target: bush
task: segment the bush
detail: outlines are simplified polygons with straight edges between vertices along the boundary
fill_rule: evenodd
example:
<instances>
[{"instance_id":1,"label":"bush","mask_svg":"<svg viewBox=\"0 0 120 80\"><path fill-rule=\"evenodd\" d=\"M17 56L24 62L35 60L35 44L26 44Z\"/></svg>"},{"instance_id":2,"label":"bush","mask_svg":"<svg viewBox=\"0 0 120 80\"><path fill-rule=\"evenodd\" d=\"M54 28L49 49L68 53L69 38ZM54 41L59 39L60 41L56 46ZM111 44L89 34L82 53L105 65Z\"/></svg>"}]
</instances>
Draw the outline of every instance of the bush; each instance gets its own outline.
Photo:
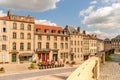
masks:
<instances>
[{"instance_id":1,"label":"bush","mask_svg":"<svg viewBox=\"0 0 120 80\"><path fill-rule=\"evenodd\" d=\"M75 60L74 62L73 60L71 64L75 64Z\"/></svg>"},{"instance_id":2,"label":"bush","mask_svg":"<svg viewBox=\"0 0 120 80\"><path fill-rule=\"evenodd\" d=\"M69 61L66 61L66 64L69 64Z\"/></svg>"},{"instance_id":3,"label":"bush","mask_svg":"<svg viewBox=\"0 0 120 80\"><path fill-rule=\"evenodd\" d=\"M1 66L0 71L4 71L6 70L2 67Z\"/></svg>"},{"instance_id":4,"label":"bush","mask_svg":"<svg viewBox=\"0 0 120 80\"><path fill-rule=\"evenodd\" d=\"M35 68L35 64L33 63L31 63L30 66L30 68L34 69Z\"/></svg>"},{"instance_id":5,"label":"bush","mask_svg":"<svg viewBox=\"0 0 120 80\"><path fill-rule=\"evenodd\" d=\"M110 55L105 55L105 61L112 61L112 59Z\"/></svg>"}]
</instances>

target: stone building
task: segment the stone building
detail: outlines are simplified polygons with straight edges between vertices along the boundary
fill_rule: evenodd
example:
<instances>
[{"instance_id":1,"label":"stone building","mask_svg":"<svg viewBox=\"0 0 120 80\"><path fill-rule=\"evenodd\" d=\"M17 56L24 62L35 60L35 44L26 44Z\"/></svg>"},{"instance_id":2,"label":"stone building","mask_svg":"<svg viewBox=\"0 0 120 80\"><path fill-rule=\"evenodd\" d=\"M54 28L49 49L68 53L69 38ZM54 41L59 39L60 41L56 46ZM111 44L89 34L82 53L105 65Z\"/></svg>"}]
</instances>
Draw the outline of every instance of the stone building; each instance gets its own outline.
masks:
<instances>
[{"instance_id":1,"label":"stone building","mask_svg":"<svg viewBox=\"0 0 120 80\"><path fill-rule=\"evenodd\" d=\"M35 27L35 43L36 57L37 61L46 62L53 60L56 61L60 61L64 63L68 61L69 61L69 35L67 35L66 31L61 27L56 26L52 26L44 25L36 24Z\"/></svg>"},{"instance_id":2,"label":"stone building","mask_svg":"<svg viewBox=\"0 0 120 80\"><path fill-rule=\"evenodd\" d=\"M120 35L115 36L117 37L111 39L111 45L114 50L115 48L115 53L120 53Z\"/></svg>"},{"instance_id":3,"label":"stone building","mask_svg":"<svg viewBox=\"0 0 120 80\"><path fill-rule=\"evenodd\" d=\"M97 39L97 52L103 51L104 49L104 41L101 39Z\"/></svg>"},{"instance_id":4,"label":"stone building","mask_svg":"<svg viewBox=\"0 0 120 80\"><path fill-rule=\"evenodd\" d=\"M104 41L104 50L107 51L111 49L112 49L112 47L111 40L108 38L107 37Z\"/></svg>"},{"instance_id":5,"label":"stone building","mask_svg":"<svg viewBox=\"0 0 120 80\"><path fill-rule=\"evenodd\" d=\"M0 62L7 62L5 63L18 62L28 61L32 60L32 56L34 52L34 45L33 47L34 41L33 42L34 34L34 18L30 16L20 16L11 14L10 11L8 11L7 16L0 17Z\"/></svg>"},{"instance_id":6,"label":"stone building","mask_svg":"<svg viewBox=\"0 0 120 80\"><path fill-rule=\"evenodd\" d=\"M69 54L70 58L70 61L75 61L77 63L81 63L83 60L83 44L84 46L83 41L83 36L80 32L80 27L77 27L77 29L73 28L75 27L69 26L67 25L64 30L66 30L66 31L69 36L69 42L70 40L69 47L70 45L69 49L70 55Z\"/></svg>"},{"instance_id":7,"label":"stone building","mask_svg":"<svg viewBox=\"0 0 120 80\"><path fill-rule=\"evenodd\" d=\"M96 35L92 34L93 35L89 35L89 52L91 56L96 54L97 52L97 39Z\"/></svg>"}]
</instances>

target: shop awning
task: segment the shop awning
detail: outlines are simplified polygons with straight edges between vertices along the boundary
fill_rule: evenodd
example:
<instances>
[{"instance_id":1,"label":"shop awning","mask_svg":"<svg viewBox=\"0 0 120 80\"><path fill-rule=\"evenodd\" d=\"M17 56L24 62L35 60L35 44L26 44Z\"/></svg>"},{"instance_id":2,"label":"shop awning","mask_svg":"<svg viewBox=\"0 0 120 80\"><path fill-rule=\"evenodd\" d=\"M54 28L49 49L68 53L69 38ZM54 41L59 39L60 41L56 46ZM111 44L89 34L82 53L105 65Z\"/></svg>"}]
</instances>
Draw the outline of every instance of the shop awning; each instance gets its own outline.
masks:
<instances>
[{"instance_id":1,"label":"shop awning","mask_svg":"<svg viewBox=\"0 0 120 80\"><path fill-rule=\"evenodd\" d=\"M25 56L33 56L33 53L23 53L19 54L20 57Z\"/></svg>"},{"instance_id":2,"label":"shop awning","mask_svg":"<svg viewBox=\"0 0 120 80\"><path fill-rule=\"evenodd\" d=\"M18 54L19 52L15 50L13 50L8 53L12 54Z\"/></svg>"}]
</instances>

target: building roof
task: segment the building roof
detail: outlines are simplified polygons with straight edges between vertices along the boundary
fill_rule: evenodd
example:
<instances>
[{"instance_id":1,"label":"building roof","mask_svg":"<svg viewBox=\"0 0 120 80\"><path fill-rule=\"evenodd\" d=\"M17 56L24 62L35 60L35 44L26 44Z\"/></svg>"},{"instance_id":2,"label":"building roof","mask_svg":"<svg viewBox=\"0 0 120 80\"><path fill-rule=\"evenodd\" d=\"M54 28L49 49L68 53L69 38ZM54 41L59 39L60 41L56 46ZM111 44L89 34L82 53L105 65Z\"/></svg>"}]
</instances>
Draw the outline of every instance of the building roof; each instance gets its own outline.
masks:
<instances>
[{"instance_id":1,"label":"building roof","mask_svg":"<svg viewBox=\"0 0 120 80\"><path fill-rule=\"evenodd\" d=\"M53 34L52 32L54 29L55 31L54 35L55 34L58 35L61 33L59 32L64 33L64 29L62 27L54 26L47 25L35 24L35 28L34 26L35 30L34 28L36 34L48 34L44 31L47 30L49 30L49 34ZM37 29L40 29L40 32L37 32Z\"/></svg>"},{"instance_id":2,"label":"building roof","mask_svg":"<svg viewBox=\"0 0 120 80\"><path fill-rule=\"evenodd\" d=\"M34 21L34 17L29 16L31 15L26 16L22 16L11 14L9 10L7 14L8 15L1 17L0 16L0 20L11 21L26 22L32 23L36 22Z\"/></svg>"},{"instance_id":3,"label":"building roof","mask_svg":"<svg viewBox=\"0 0 120 80\"><path fill-rule=\"evenodd\" d=\"M113 40L120 40L120 35L118 35L114 38L111 39Z\"/></svg>"},{"instance_id":4,"label":"building roof","mask_svg":"<svg viewBox=\"0 0 120 80\"><path fill-rule=\"evenodd\" d=\"M65 27L65 31L66 29L68 34L73 34L74 32L78 32L77 31L74 27L66 25L68 26Z\"/></svg>"},{"instance_id":5,"label":"building roof","mask_svg":"<svg viewBox=\"0 0 120 80\"><path fill-rule=\"evenodd\" d=\"M107 38L103 41L111 41L109 40L111 39Z\"/></svg>"}]
</instances>

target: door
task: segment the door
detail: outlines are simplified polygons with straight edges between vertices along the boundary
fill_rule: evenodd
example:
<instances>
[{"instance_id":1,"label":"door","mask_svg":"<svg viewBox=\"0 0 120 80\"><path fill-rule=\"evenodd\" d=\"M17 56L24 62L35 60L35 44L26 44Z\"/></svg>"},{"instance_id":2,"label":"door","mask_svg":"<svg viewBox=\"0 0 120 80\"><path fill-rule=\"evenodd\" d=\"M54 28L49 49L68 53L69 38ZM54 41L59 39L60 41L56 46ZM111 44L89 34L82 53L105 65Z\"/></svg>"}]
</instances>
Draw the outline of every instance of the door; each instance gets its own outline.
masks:
<instances>
[{"instance_id":1,"label":"door","mask_svg":"<svg viewBox=\"0 0 120 80\"><path fill-rule=\"evenodd\" d=\"M53 58L55 62L56 61L58 60L58 55L57 54L53 54Z\"/></svg>"},{"instance_id":2,"label":"door","mask_svg":"<svg viewBox=\"0 0 120 80\"><path fill-rule=\"evenodd\" d=\"M12 54L12 62L16 62L16 54Z\"/></svg>"},{"instance_id":3,"label":"door","mask_svg":"<svg viewBox=\"0 0 120 80\"><path fill-rule=\"evenodd\" d=\"M46 61L45 60L45 53L42 53L42 62Z\"/></svg>"},{"instance_id":4,"label":"door","mask_svg":"<svg viewBox=\"0 0 120 80\"><path fill-rule=\"evenodd\" d=\"M54 61L58 61L58 53L59 52L55 51L53 53L53 59Z\"/></svg>"},{"instance_id":5,"label":"door","mask_svg":"<svg viewBox=\"0 0 120 80\"><path fill-rule=\"evenodd\" d=\"M71 55L71 61L73 61L73 55Z\"/></svg>"}]
</instances>

